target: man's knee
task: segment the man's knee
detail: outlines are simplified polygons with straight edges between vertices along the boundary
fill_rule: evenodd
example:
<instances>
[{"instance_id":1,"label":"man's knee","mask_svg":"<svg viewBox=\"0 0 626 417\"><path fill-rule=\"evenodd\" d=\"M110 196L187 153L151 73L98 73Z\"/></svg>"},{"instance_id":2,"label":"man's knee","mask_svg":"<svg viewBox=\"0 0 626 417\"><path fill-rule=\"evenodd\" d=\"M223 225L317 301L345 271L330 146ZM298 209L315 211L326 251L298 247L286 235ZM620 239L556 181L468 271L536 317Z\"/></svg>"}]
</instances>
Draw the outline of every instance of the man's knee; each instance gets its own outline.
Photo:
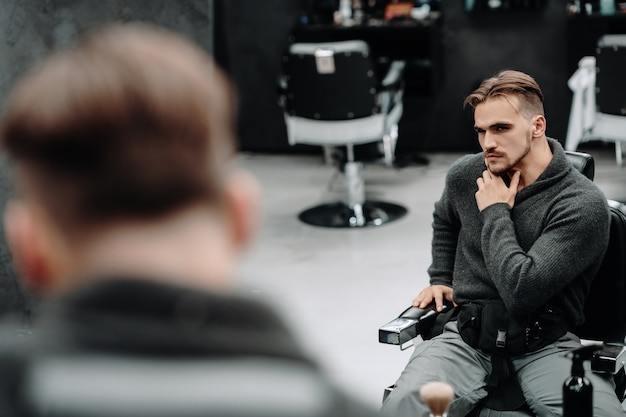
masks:
<instances>
[{"instance_id":1,"label":"man's knee","mask_svg":"<svg viewBox=\"0 0 626 417\"><path fill-rule=\"evenodd\" d=\"M604 376L593 374L587 375L591 382L593 389L593 413L594 417L599 417L626 416L626 412L620 402L614 389L614 385L611 380L607 380Z\"/></svg>"}]
</instances>

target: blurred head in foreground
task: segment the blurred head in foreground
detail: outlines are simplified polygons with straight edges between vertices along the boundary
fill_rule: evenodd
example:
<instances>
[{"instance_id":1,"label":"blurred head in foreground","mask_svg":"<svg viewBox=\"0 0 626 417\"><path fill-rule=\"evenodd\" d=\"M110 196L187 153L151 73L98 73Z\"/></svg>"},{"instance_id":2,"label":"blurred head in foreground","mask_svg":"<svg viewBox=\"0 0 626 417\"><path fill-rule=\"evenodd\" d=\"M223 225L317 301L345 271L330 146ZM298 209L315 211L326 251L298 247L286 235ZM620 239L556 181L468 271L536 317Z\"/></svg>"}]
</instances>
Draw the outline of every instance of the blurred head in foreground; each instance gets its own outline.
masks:
<instances>
[{"instance_id":1,"label":"blurred head in foreground","mask_svg":"<svg viewBox=\"0 0 626 417\"><path fill-rule=\"evenodd\" d=\"M19 82L8 99L0 124L0 140L15 166L17 196L6 206L5 218L7 239L19 272L29 286L47 297L27 337L15 337L15 326L0 326L0 415L42 416L198 415L200 409L208 415L358 417L375 416L376 412L342 394L301 348L282 320L268 305L232 287L240 252L250 239L256 223L258 195L255 180L235 166L234 99L231 83L202 50L175 33L145 25L127 24L100 28L70 48L52 55Z\"/></svg>"},{"instance_id":2,"label":"blurred head in foreground","mask_svg":"<svg viewBox=\"0 0 626 417\"><path fill-rule=\"evenodd\" d=\"M230 81L205 52L179 35L149 25L121 24L101 28L89 34L72 47L54 54L20 80L8 98L0 124L1 143L14 164L17 194L5 211L5 228L9 245L19 272L30 288L46 293L56 293L98 277L118 275L186 280L177 284L213 289L227 288L234 273L237 256L251 235L258 210L256 185L252 178L235 167L235 99Z\"/></svg>"}]
</instances>

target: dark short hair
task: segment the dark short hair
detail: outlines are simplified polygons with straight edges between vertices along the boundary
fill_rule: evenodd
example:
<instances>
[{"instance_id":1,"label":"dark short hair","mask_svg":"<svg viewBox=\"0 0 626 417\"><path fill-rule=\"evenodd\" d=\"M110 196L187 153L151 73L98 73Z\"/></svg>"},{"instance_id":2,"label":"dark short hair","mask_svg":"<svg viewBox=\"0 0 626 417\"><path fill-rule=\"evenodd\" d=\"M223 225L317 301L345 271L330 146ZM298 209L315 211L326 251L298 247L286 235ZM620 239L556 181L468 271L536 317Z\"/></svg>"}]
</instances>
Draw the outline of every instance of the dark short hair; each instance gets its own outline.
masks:
<instances>
[{"instance_id":1,"label":"dark short hair","mask_svg":"<svg viewBox=\"0 0 626 417\"><path fill-rule=\"evenodd\" d=\"M544 115L544 110L543 106L544 96L542 91L535 79L529 75L520 71L510 70L503 70L493 77L485 79L479 86L479 87L466 97L464 101L464 108L468 106L475 107L489 98L499 96L517 96L520 101L520 109L517 109L528 117L538 114Z\"/></svg>"},{"instance_id":2,"label":"dark short hair","mask_svg":"<svg viewBox=\"0 0 626 417\"><path fill-rule=\"evenodd\" d=\"M53 54L19 81L8 98L0 127L0 141L16 164L18 175L55 221L68 228L127 218L142 218L162 215L201 201L216 202L222 194L222 177L235 148L234 128L235 100L230 81L204 50L179 34L146 24L111 24L91 32L71 47Z\"/></svg>"}]
</instances>

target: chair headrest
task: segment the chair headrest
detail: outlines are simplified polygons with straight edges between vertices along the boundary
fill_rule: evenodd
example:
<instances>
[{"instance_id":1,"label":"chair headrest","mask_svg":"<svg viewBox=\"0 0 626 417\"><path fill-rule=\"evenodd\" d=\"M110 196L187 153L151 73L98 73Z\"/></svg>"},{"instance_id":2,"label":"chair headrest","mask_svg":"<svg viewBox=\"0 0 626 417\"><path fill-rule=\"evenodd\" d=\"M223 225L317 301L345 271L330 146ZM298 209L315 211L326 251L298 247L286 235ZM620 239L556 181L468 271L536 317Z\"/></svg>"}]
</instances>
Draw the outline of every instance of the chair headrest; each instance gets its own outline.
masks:
<instances>
[{"instance_id":1,"label":"chair headrest","mask_svg":"<svg viewBox=\"0 0 626 417\"><path fill-rule=\"evenodd\" d=\"M299 54L310 55L315 54L316 50L323 49L331 50L335 53L344 53L348 52L357 53L369 53L369 47L367 43L361 40L349 40L347 41L311 43L295 43L289 46L289 52L293 54Z\"/></svg>"},{"instance_id":2,"label":"chair headrest","mask_svg":"<svg viewBox=\"0 0 626 417\"><path fill-rule=\"evenodd\" d=\"M619 46L623 47L626 46L626 35L620 34L612 34L610 35L605 35L599 38L598 43L598 47L602 47Z\"/></svg>"},{"instance_id":3,"label":"chair headrest","mask_svg":"<svg viewBox=\"0 0 626 417\"><path fill-rule=\"evenodd\" d=\"M589 154L580 152L570 151L565 151L566 156L575 168L588 178L593 181L595 173L595 163L593 157Z\"/></svg>"}]
</instances>

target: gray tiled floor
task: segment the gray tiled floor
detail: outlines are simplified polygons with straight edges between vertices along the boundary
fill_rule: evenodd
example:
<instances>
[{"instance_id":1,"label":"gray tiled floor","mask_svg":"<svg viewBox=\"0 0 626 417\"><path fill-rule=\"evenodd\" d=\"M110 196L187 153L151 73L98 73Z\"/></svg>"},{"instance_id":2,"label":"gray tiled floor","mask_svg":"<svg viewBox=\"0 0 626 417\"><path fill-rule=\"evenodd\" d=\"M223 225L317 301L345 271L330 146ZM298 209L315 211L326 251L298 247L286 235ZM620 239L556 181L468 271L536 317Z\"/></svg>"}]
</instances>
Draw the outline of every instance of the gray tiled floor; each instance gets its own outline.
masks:
<instances>
[{"instance_id":1,"label":"gray tiled floor","mask_svg":"<svg viewBox=\"0 0 626 417\"><path fill-rule=\"evenodd\" d=\"M332 168L324 164L320 156L243 154L242 165L258 177L263 190L263 221L256 243L248 252L241 273L243 285L251 287L273 302L295 330L302 343L336 381L354 394L375 406L380 403L384 386L394 382L409 358L411 350L402 352L393 346L378 344L377 328L397 315L428 282L426 272L430 261L431 217L434 202L439 197L447 168L461 153L429 153L430 165L394 169L376 165L367 165L365 170L366 190L369 198L400 203L409 209L408 215L398 221L376 228L353 230L318 228L301 223L296 217L300 211L316 204L334 199L340 195L341 185ZM612 147L596 147L585 149L596 159L596 182L609 198L622 199L626 196L626 168L616 167Z\"/></svg>"}]
</instances>

